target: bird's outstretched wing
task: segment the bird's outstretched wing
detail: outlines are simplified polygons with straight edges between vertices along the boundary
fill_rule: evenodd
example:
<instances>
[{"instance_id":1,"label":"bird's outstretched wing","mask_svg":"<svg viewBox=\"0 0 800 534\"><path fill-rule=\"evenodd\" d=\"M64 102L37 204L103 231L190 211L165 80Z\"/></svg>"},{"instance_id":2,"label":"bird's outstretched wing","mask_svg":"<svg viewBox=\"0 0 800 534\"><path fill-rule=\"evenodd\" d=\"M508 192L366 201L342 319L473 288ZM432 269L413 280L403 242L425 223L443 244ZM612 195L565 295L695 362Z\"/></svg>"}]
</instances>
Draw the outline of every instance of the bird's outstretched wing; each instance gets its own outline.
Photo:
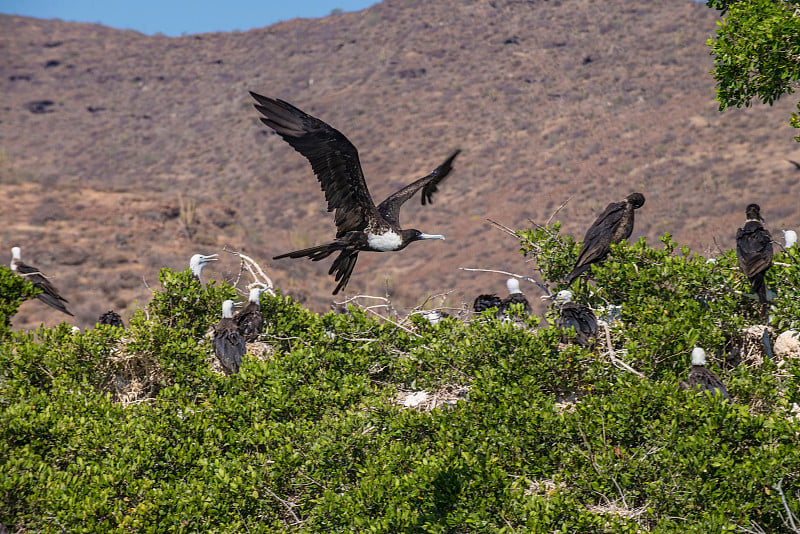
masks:
<instances>
[{"instance_id":1,"label":"bird's outstretched wing","mask_svg":"<svg viewBox=\"0 0 800 534\"><path fill-rule=\"evenodd\" d=\"M378 207L378 211L385 220L399 226L399 211L401 206L419 190L422 189L421 198L421 205L432 204L433 195L438 189L438 185L443 182L452 170L452 164L455 158L460 154L461 150L457 148L448 158L428 175L413 182L386 198Z\"/></svg>"},{"instance_id":2,"label":"bird's outstretched wing","mask_svg":"<svg viewBox=\"0 0 800 534\"><path fill-rule=\"evenodd\" d=\"M36 268L19 261L16 264L16 270L18 274L29 281L43 292L37 295L38 299L51 307L68 315L74 316L66 307L67 300L60 295L58 291L46 277Z\"/></svg>"},{"instance_id":3,"label":"bird's outstretched wing","mask_svg":"<svg viewBox=\"0 0 800 534\"><path fill-rule=\"evenodd\" d=\"M337 226L337 237L341 237L345 232L364 229L366 222L366 217L376 209L367 187L356 148L342 133L320 120L284 101L270 98L251 92L251 96L257 101L255 108L263 115L260 119L263 123L274 130L296 150L308 159L326 197L328 211L335 211L335 222Z\"/></svg>"}]
</instances>

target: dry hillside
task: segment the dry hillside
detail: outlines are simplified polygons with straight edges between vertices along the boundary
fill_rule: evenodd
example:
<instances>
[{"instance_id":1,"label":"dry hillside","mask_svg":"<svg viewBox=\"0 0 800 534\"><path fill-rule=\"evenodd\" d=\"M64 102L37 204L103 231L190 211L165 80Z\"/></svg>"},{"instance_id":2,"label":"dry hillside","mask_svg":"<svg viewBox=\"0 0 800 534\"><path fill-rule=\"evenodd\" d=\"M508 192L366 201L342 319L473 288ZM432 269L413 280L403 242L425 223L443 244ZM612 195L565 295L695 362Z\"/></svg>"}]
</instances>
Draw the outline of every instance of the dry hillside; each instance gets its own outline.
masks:
<instances>
[{"instance_id":1,"label":"dry hillside","mask_svg":"<svg viewBox=\"0 0 800 534\"><path fill-rule=\"evenodd\" d=\"M731 246L747 202L759 202L773 232L800 224L800 208L792 192L800 174L786 159L800 160L800 149L786 120L793 102L718 113L706 40L714 29L715 13L700 3L683 0L648 2L621 0L439 0L435 2L387 0L364 11L312 20L295 20L256 30L169 38L90 25L0 15L0 190L6 206L0 211L0 252L20 244L25 260L47 272L71 303L79 327L92 325L100 313L114 307L125 317L148 300L160 267L184 268L192 252L220 252L224 260L206 270L211 278L234 278L239 265L222 247L242 250L260 260L280 288L321 311L330 307L333 281L326 273L331 261L270 260L276 254L331 239L334 225L307 161L259 123L247 90L285 99L343 131L359 149L364 170L376 201L434 168L456 146L464 150L431 208L410 201L403 210L403 225L446 235L448 241L415 243L399 254L362 254L346 294L391 294L398 307L414 306L431 294L452 290L448 305L458 306L482 291L504 292L503 276L460 272L462 265L531 273L512 239L487 224L487 217L516 228L543 221L566 199L572 199L558 215L566 230L580 237L602 207L636 189L646 194L647 204L638 213L635 234L654 240L666 231L703 253ZM60 321L66 317L30 301L14 320L17 328Z\"/></svg>"}]
</instances>

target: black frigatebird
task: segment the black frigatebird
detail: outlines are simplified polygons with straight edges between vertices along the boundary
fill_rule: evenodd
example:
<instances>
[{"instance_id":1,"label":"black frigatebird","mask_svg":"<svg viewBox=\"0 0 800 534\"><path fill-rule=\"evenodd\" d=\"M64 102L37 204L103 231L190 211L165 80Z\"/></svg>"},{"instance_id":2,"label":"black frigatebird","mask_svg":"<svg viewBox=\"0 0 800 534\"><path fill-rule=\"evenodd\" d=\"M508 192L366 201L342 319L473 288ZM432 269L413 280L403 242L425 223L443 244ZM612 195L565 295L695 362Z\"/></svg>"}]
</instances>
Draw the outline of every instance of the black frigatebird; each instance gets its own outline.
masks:
<instances>
[{"instance_id":1,"label":"black frigatebird","mask_svg":"<svg viewBox=\"0 0 800 534\"><path fill-rule=\"evenodd\" d=\"M589 270L592 264L603 261L610 251L611 243L617 243L630 237L634 224L634 211L642 206L645 202L644 196L640 193L632 193L620 202L610 203L603 212L594 222L586 233L574 267L563 283L568 286L583 273Z\"/></svg>"},{"instance_id":2,"label":"black frigatebird","mask_svg":"<svg viewBox=\"0 0 800 534\"><path fill-rule=\"evenodd\" d=\"M238 373L242 363L242 358L246 352L246 344L245 339L237 324L232 317L233 307L233 300L227 300L223 302L223 317L213 328L213 345L214 351L226 375Z\"/></svg>"},{"instance_id":3,"label":"black frigatebird","mask_svg":"<svg viewBox=\"0 0 800 534\"><path fill-rule=\"evenodd\" d=\"M692 366L686 381L681 381L679 385L681 389L697 389L701 392L707 392L712 395L718 392L725 399L730 401L730 397L724 385L719 377L712 371L706 367L706 353L701 347L694 347L692 354Z\"/></svg>"},{"instance_id":4,"label":"black frigatebird","mask_svg":"<svg viewBox=\"0 0 800 534\"><path fill-rule=\"evenodd\" d=\"M36 296L39 300L51 307L68 315L73 316L73 314L66 308L67 300L60 295L58 291L46 277L36 268L26 264L21 259L21 254L20 247L12 247L12 258L10 266L11 271L28 280L36 287L41 289L41 293Z\"/></svg>"},{"instance_id":5,"label":"black frigatebird","mask_svg":"<svg viewBox=\"0 0 800 534\"><path fill-rule=\"evenodd\" d=\"M763 224L764 220L760 214L760 207L756 204L749 204L746 209L746 222L743 228L738 229L736 239L738 264L742 272L747 276L751 283L753 292L757 294L762 308L762 316L766 317L768 310L768 305L766 285L764 279L767 269L771 266L773 254L772 237Z\"/></svg>"},{"instance_id":6,"label":"black frigatebird","mask_svg":"<svg viewBox=\"0 0 800 534\"><path fill-rule=\"evenodd\" d=\"M501 301L501 303L498 309L498 316L505 316L510 310L512 304L521 304L525 314L531 314L531 306L521 290L519 282L516 278L509 278L506 283L509 292L509 296Z\"/></svg>"},{"instance_id":7,"label":"black frigatebird","mask_svg":"<svg viewBox=\"0 0 800 534\"><path fill-rule=\"evenodd\" d=\"M277 133L297 151L308 159L325 195L329 211L335 211L336 239L332 242L279 255L272 259L309 257L313 262L321 260L336 252L340 252L328 270L338 283L332 294L336 294L347 285L360 251L400 251L413 241L428 239L444 239L443 235L429 235L415 229L400 229L399 210L405 202L421 189L422 204L431 203L438 186L451 171L453 161L461 150L456 150L434 171L399 190L376 206L367 187L356 148L342 133L320 120L284 101L249 92L256 101L255 108L263 115L260 120Z\"/></svg>"},{"instance_id":8,"label":"black frigatebird","mask_svg":"<svg viewBox=\"0 0 800 534\"><path fill-rule=\"evenodd\" d=\"M249 303L232 317L247 341L252 342L256 340L260 334L263 326L263 315L260 309L260 295L264 292L264 288L260 287L253 287L249 293Z\"/></svg>"},{"instance_id":9,"label":"black frigatebird","mask_svg":"<svg viewBox=\"0 0 800 534\"><path fill-rule=\"evenodd\" d=\"M573 342L584 347L593 348L597 345L598 333L598 323L595 315L591 308L572 301L573 295L570 290L561 290L556 294L554 301L559 313L556 323L558 329L564 331L574 328L575 334L574 338L566 334L562 334L561 341L565 343Z\"/></svg>"}]
</instances>

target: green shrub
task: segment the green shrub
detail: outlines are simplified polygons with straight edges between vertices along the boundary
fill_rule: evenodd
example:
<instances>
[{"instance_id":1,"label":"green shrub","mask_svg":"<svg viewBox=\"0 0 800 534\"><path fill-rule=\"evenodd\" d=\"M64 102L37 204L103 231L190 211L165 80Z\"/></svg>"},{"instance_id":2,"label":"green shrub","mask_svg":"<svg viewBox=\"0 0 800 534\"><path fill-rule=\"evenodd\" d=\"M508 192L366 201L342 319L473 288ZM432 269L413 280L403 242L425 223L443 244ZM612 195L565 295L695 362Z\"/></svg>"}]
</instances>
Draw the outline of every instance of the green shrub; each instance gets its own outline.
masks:
<instances>
[{"instance_id":1,"label":"green shrub","mask_svg":"<svg viewBox=\"0 0 800 534\"><path fill-rule=\"evenodd\" d=\"M4 338L9 334L11 326L11 319L16 313L21 303L26 300L35 297L41 290L37 289L28 281L17 275L8 268L4 266L0 266L0 339Z\"/></svg>"},{"instance_id":2,"label":"green shrub","mask_svg":"<svg viewBox=\"0 0 800 534\"><path fill-rule=\"evenodd\" d=\"M19 530L41 532L610 532L656 532L787 531L787 508L798 513L800 451L792 404L800 402L800 364L794 361L733 364L730 356L744 329L760 317L731 251L709 261L674 243L667 234L655 248L642 241L614 246L606 263L592 267L592 280L574 284L576 299L599 308L622 307L598 351L560 344L552 316L526 318L520 326L487 312L466 323L449 318L434 326L418 315L397 323L377 321L357 307L318 316L287 297L262 295L267 353L246 355L240 373L228 376L212 371L212 349L204 335L233 289L224 284L203 286L187 272L161 271L162 291L155 292L152 305L134 314L128 330L106 327L75 334L67 326L8 334L0 346L0 521ZM574 261L579 246L555 226L520 232L522 251L533 258L545 283L555 289ZM767 283L779 292L772 308L772 325L779 330L798 324L796 250L777 255ZM689 369L692 346L706 347L710 365L726 382L734 402L677 388ZM404 407L400 399L423 390L444 403L433 409Z\"/></svg>"}]
</instances>

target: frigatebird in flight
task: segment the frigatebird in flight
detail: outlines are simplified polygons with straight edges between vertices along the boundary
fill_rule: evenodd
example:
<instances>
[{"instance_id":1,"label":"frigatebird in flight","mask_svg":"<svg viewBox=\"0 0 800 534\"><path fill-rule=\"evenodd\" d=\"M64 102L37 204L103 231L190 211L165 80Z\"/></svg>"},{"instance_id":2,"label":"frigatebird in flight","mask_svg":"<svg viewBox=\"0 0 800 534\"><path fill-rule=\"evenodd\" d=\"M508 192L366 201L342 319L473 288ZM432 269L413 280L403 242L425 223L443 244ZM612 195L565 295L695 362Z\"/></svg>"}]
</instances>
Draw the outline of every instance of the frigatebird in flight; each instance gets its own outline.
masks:
<instances>
[{"instance_id":1,"label":"frigatebird in flight","mask_svg":"<svg viewBox=\"0 0 800 534\"><path fill-rule=\"evenodd\" d=\"M256 101L255 108L262 114L261 121L277 133L296 150L308 159L325 195L329 211L335 211L336 239L332 242L276 256L272 259L309 257L312 261L319 261L338 251L328 274L333 275L338 283L332 294L345 288L361 251L387 252L401 250L414 241L428 239L444 239L444 236L427 234L415 229L400 228L399 212L402 205L421 189L422 205L430 204L439 184L451 173L453 161L461 150L456 150L439 166L429 174L402 188L376 206L367 187L356 147L340 132L321 120L306 113L289 103L250 92Z\"/></svg>"}]
</instances>

